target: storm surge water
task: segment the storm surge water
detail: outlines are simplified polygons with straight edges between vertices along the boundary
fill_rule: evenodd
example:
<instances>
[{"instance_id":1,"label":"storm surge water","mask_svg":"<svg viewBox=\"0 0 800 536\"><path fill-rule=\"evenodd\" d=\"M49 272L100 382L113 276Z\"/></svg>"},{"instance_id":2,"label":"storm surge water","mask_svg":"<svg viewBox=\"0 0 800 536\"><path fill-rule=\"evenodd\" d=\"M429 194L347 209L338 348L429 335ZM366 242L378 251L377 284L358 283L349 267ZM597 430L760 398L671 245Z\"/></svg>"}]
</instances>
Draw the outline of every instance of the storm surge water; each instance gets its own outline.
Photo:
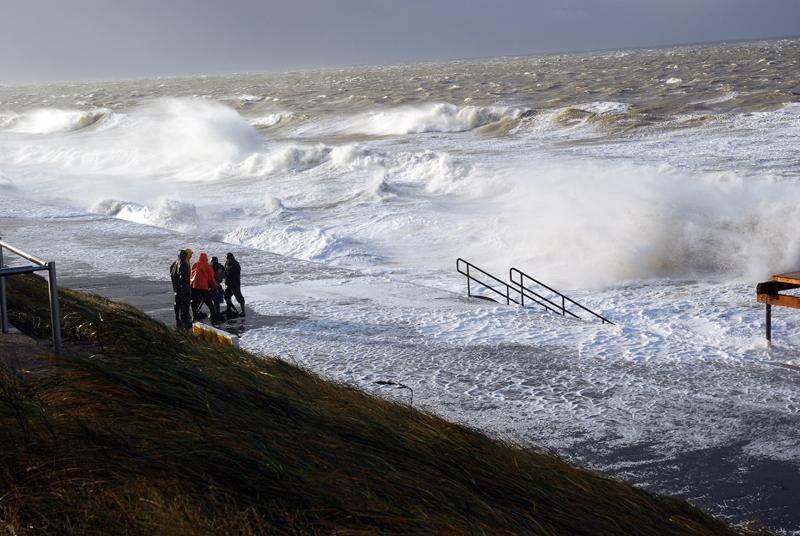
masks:
<instances>
[{"instance_id":1,"label":"storm surge water","mask_svg":"<svg viewBox=\"0 0 800 536\"><path fill-rule=\"evenodd\" d=\"M563 286L600 288L630 281L699 278L727 281L758 278L800 263L798 239L790 230L799 223L798 165L793 148L800 142L799 91L796 78L798 41L787 41L582 55L502 59L287 75L147 81L25 90L0 89L0 168L8 187L107 215L352 268L421 277L450 288L452 259L464 255L496 271L517 264Z\"/></svg>"},{"instance_id":2,"label":"storm surge water","mask_svg":"<svg viewBox=\"0 0 800 536\"><path fill-rule=\"evenodd\" d=\"M410 386L430 408L490 431L585 458L596 466L653 485L647 462L676 477L657 490L687 494L681 455L708 451L714 468L721 449L728 449L732 473L759 484L760 464L797 460L797 360L800 329L781 318L775 322L782 341L766 350L762 336L762 310L753 297L754 284L776 272L800 269L800 80L800 39L645 50L507 58L313 72L0 88L0 223L35 241L40 226L55 236L39 237L74 266L166 281L166 259L182 244L210 243L243 253L247 302L254 312L289 320L250 330L241 340L252 349L295 359L318 372L372 390L377 379L394 378ZM453 268L461 256L503 278L513 265L563 290L614 321L615 326L591 324L481 300L462 300L465 281ZM795 508L772 508L770 491L762 487L751 501L713 495L714 506L740 520L764 511L783 528L800 522ZM698 474L689 492L706 499L714 475ZM275 257L248 247L325 264L316 265ZM137 224L179 231L181 236Z\"/></svg>"}]
</instances>

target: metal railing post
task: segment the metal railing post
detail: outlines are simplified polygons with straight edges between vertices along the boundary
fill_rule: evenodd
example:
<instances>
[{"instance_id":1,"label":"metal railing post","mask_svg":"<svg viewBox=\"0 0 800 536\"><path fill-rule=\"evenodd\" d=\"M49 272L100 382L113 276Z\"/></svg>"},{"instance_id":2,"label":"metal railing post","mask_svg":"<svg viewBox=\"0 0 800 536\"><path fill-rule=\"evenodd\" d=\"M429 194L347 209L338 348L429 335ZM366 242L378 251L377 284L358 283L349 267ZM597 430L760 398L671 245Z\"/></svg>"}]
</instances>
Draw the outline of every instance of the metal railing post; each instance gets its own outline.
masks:
<instances>
[{"instance_id":1,"label":"metal railing post","mask_svg":"<svg viewBox=\"0 0 800 536\"><path fill-rule=\"evenodd\" d=\"M467 283L468 297L471 297L470 276L469 271L470 266L471 265L467 264L467 275L466 273Z\"/></svg>"},{"instance_id":2,"label":"metal railing post","mask_svg":"<svg viewBox=\"0 0 800 536\"><path fill-rule=\"evenodd\" d=\"M566 316L565 299L565 298L562 294L561 298L562 304L562 316Z\"/></svg>"},{"instance_id":3,"label":"metal railing post","mask_svg":"<svg viewBox=\"0 0 800 536\"><path fill-rule=\"evenodd\" d=\"M7 300L6 301L5 277L0 275L0 328L3 334L7 334L9 332L8 323ZM0 244L0 270L4 267L3 258L3 248Z\"/></svg>"},{"instance_id":4,"label":"metal railing post","mask_svg":"<svg viewBox=\"0 0 800 536\"><path fill-rule=\"evenodd\" d=\"M770 345L772 337L771 320L771 304L767 303L765 307L765 332L767 344Z\"/></svg>"},{"instance_id":5,"label":"metal railing post","mask_svg":"<svg viewBox=\"0 0 800 536\"><path fill-rule=\"evenodd\" d=\"M56 276L56 265L54 261L47 262L48 272L48 281L50 300L52 333L54 349L54 354L61 355L61 330L60 311L58 299L58 290Z\"/></svg>"}]
</instances>

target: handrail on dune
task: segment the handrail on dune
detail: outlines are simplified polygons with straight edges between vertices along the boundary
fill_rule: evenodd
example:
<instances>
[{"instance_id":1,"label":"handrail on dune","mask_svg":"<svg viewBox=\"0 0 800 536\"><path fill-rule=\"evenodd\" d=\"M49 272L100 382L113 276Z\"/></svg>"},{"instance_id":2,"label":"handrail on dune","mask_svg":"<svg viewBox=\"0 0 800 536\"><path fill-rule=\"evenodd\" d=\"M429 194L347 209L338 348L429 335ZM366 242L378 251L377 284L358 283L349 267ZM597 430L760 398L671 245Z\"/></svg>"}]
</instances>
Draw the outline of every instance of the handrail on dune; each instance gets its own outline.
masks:
<instances>
[{"instance_id":1,"label":"handrail on dune","mask_svg":"<svg viewBox=\"0 0 800 536\"><path fill-rule=\"evenodd\" d=\"M0 239L0 331L5 334L9 333L6 290L5 285L5 278L13 275L48 271L48 280L52 336L54 353L59 356L62 350L60 309L58 299L58 290L56 274L56 263L52 261L45 261L14 246ZM4 263L4 248L20 257L33 263L31 266L11 267L6 267Z\"/></svg>"}]
</instances>

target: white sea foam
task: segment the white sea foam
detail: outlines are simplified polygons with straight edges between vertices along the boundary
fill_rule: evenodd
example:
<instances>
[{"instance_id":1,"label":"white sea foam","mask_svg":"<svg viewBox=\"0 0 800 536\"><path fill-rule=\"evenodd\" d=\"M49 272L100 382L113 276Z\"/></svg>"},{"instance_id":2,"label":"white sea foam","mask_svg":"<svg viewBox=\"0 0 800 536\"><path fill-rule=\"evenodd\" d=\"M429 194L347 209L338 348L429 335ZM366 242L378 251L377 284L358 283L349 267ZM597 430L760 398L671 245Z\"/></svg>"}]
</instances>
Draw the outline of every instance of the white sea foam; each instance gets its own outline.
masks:
<instances>
[{"instance_id":1,"label":"white sea foam","mask_svg":"<svg viewBox=\"0 0 800 536\"><path fill-rule=\"evenodd\" d=\"M12 125L18 118L20 114L13 112L4 111L0 113L0 130L3 130Z\"/></svg>"},{"instance_id":2,"label":"white sea foam","mask_svg":"<svg viewBox=\"0 0 800 536\"><path fill-rule=\"evenodd\" d=\"M257 225L239 228L225 235L224 241L274 252L292 257L320 261L330 260L353 253L349 248L342 249L342 245L335 237L325 230L296 224L287 226L278 225L274 226L267 222L262 222Z\"/></svg>"}]
</instances>

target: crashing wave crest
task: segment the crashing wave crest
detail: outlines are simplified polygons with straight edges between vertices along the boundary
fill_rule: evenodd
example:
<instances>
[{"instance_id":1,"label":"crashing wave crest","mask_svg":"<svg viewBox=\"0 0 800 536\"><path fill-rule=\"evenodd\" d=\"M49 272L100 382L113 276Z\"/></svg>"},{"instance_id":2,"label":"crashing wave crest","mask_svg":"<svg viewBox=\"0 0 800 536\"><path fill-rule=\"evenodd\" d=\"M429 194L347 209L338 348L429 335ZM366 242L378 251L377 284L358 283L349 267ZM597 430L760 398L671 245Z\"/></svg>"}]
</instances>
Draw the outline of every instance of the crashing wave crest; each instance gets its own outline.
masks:
<instances>
[{"instance_id":1,"label":"crashing wave crest","mask_svg":"<svg viewBox=\"0 0 800 536\"><path fill-rule=\"evenodd\" d=\"M446 103L431 103L417 106L404 106L381 111L373 111L342 120L328 129L336 134L356 134L376 136L399 135L434 132L465 132L507 119L518 120L526 113L527 109L496 106L485 107L473 106L458 106Z\"/></svg>"},{"instance_id":2,"label":"crashing wave crest","mask_svg":"<svg viewBox=\"0 0 800 536\"><path fill-rule=\"evenodd\" d=\"M9 132L28 134L49 134L74 131L84 129L101 121L112 114L109 110L104 109L82 110L75 110L52 108L41 108L18 114L6 115L0 121L0 128Z\"/></svg>"}]
</instances>

